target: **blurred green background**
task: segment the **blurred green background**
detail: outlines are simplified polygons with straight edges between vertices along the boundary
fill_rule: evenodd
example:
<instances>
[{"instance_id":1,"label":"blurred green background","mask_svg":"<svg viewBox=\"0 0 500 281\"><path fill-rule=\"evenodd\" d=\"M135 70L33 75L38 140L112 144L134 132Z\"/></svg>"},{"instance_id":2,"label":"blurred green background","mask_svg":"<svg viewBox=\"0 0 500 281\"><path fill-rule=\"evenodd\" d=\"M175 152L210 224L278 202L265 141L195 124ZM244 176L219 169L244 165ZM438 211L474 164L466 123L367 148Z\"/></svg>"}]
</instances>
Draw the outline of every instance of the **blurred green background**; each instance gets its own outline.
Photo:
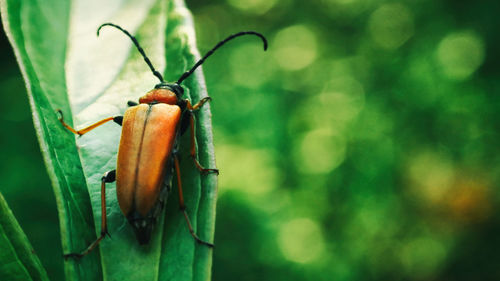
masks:
<instances>
[{"instance_id":1,"label":"blurred green background","mask_svg":"<svg viewBox=\"0 0 500 281\"><path fill-rule=\"evenodd\" d=\"M499 207L500 157L499 44L498 33L500 4L497 0L471 1L433 0L380 1L372 0L218 0L212 1L186 0L195 17L199 48L202 54L227 35L242 30L256 30L268 36L270 48L264 53L258 40L251 38L236 40L211 57L203 66L212 103L215 143L220 177L213 276L216 280L500 280L500 226ZM55 202L34 131L24 84L10 46L2 32L1 49L0 87L3 93L0 108L1 191L5 196L53 280L63 280L61 251Z\"/></svg>"}]
</instances>

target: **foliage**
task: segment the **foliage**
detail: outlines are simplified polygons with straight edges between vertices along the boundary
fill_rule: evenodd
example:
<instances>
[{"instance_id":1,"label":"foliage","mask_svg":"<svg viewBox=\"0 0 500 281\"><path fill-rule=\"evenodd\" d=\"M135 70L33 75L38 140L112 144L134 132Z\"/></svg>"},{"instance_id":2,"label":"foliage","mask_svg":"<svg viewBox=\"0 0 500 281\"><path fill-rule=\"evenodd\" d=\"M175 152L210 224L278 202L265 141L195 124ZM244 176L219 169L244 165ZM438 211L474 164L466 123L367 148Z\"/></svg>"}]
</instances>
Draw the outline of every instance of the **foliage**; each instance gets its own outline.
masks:
<instances>
[{"instance_id":1,"label":"foliage","mask_svg":"<svg viewBox=\"0 0 500 281\"><path fill-rule=\"evenodd\" d=\"M136 100L155 85L154 77L128 39L120 33L103 30L99 41L95 36L96 27L101 24L103 14L109 13L106 19L125 26L135 34L156 65L167 72L166 78L177 78L200 57L194 47L194 36L190 14L181 1L152 1L112 7L112 12L102 8L100 13L82 1L74 1L66 4L56 1L51 5L34 1L3 1L2 6L3 23L12 43L26 81L34 120L43 154L54 189L59 211L63 253L83 251L96 237L96 232L100 232L100 178L104 172L115 168L117 147L121 128L108 124L82 137L76 138L62 127L55 112L59 107L65 114L65 119L79 127L109 116L119 115L125 111L127 100ZM151 243L140 247L120 210L116 199L114 183L107 188L108 227L113 239L105 239L98 249L82 259L65 261L66 280L210 280L211 249L197 244L190 235L177 202L177 192L172 193L167 205L166 216L159 219ZM185 199L192 224L202 239L212 241L215 210L216 179L214 174L203 176L186 156L181 166ZM197 115L197 140L201 164L210 167L214 166L211 140L209 106L204 106ZM189 97L195 102L206 95L203 76L198 72L184 83ZM181 150L181 155L188 156L189 148L185 145ZM62 253L54 253L56 257L62 259ZM189 143L185 135L181 143Z\"/></svg>"},{"instance_id":2,"label":"foliage","mask_svg":"<svg viewBox=\"0 0 500 281\"><path fill-rule=\"evenodd\" d=\"M260 31L269 39L269 50L264 53L258 40L242 39L224 47L204 64L214 120L214 137L218 167L221 171L214 256L214 280L499 280L497 262L500 258L499 223L499 98L498 11L500 2L491 0L473 2L442 0L400 1L322 0L220 0L208 1L188 0L187 5L193 11L200 50L204 52L225 36L243 30ZM20 222L34 246L44 264L51 265L51 251L44 248L51 237L38 238L38 233L49 233L53 225L36 223L41 219L19 206L37 201L29 195L47 182L45 175L38 170L41 162L29 142L13 141L24 137L19 128L29 131L26 109L21 107L21 88L15 77L1 83L7 94L0 110L5 133L2 155L12 159L0 173L5 184L3 191ZM17 177L22 168L39 181ZM30 156L20 156L11 147L30 152ZM39 200L40 209L48 209L49 202ZM57 276L58 268L55 264L47 273ZM107 63L105 69L115 69Z\"/></svg>"},{"instance_id":3,"label":"foliage","mask_svg":"<svg viewBox=\"0 0 500 281\"><path fill-rule=\"evenodd\" d=\"M2 195L0 193L0 280L48 280L47 274L41 264L30 244L26 236L23 232L9 208Z\"/></svg>"},{"instance_id":4,"label":"foliage","mask_svg":"<svg viewBox=\"0 0 500 281\"><path fill-rule=\"evenodd\" d=\"M215 145L218 165L221 170L214 262L214 280L398 280L495 280L499 278L495 260L499 258L500 242L496 236L499 224L499 158L498 37L496 33L498 18L493 10L500 7L497 0L478 3L454 1L383 1L335 0L245 1L228 0L215 2L197 1L190 4L195 15L200 50L208 49L220 36L240 30L256 30L269 37L269 51L265 54L251 41L239 41L204 66L213 104Z\"/></svg>"}]
</instances>

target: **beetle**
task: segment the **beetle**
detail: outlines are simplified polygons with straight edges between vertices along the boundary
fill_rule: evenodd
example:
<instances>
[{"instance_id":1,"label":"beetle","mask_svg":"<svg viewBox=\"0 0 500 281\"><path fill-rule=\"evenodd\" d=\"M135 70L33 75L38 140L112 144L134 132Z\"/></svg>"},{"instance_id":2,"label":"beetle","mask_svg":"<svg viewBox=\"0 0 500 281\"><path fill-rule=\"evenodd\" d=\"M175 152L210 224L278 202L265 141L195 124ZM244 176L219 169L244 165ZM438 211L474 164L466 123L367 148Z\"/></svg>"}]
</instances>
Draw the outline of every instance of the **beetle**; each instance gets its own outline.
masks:
<instances>
[{"instance_id":1,"label":"beetle","mask_svg":"<svg viewBox=\"0 0 500 281\"><path fill-rule=\"evenodd\" d=\"M122 212L126 217L134 231L139 244L146 244L150 241L152 231L157 218L163 208L170 189L174 170L177 177L180 210L183 214L191 235L197 242L212 248L213 244L202 240L195 234L189 219L184 202L179 164L179 139L189 126L191 137L190 155L196 167L202 174L211 173L220 173L216 168L205 168L198 162L195 142L194 113L212 98L205 97L193 105L189 99L182 98L184 91L180 84L187 78L216 50L229 41L237 37L245 35L256 35L263 41L265 51L267 47L267 40L263 35L254 31L244 31L229 36L217 44L200 59L174 83L165 82L161 73L156 70L140 45L137 39L126 30L114 23L104 23L97 29L97 37L102 28L106 26L113 27L121 31L130 38L152 72L161 82L139 99L139 103L128 101L128 107L123 116L108 117L80 130L76 130L65 122L62 111L58 110L60 123L69 131L80 136L112 120L122 126L122 130L118 152L116 169L104 173L101 179L101 235L82 252L65 254L64 258L80 258L92 251L109 234L107 226L105 192L106 184L116 181L116 191L119 205Z\"/></svg>"}]
</instances>

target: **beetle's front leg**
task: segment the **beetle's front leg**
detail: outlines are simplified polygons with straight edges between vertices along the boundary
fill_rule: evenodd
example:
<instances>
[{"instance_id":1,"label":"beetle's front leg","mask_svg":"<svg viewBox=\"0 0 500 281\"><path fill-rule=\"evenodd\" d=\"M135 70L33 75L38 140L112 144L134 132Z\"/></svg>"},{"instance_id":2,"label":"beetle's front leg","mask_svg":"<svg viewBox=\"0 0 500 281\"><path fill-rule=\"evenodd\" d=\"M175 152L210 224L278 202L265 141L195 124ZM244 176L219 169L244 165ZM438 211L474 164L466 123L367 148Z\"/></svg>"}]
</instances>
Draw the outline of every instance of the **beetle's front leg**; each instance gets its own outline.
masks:
<instances>
[{"instance_id":1,"label":"beetle's front leg","mask_svg":"<svg viewBox=\"0 0 500 281\"><path fill-rule=\"evenodd\" d=\"M193 111L196 111L208 101L212 99L209 97L205 97L193 106L191 104L189 100L186 100L187 106L187 110L186 114L189 119L190 125L191 141L191 145L190 154L196 166L201 173L214 173L219 174L219 170L217 169L204 168L197 159L196 143L195 122Z\"/></svg>"},{"instance_id":2,"label":"beetle's front leg","mask_svg":"<svg viewBox=\"0 0 500 281\"><path fill-rule=\"evenodd\" d=\"M187 109L189 109L191 111L195 111L197 110L207 102L211 100L211 97L207 97L209 96L202 98L200 101L193 106L190 101L186 99L187 105Z\"/></svg>"},{"instance_id":3,"label":"beetle's front leg","mask_svg":"<svg viewBox=\"0 0 500 281\"><path fill-rule=\"evenodd\" d=\"M73 253L65 254L64 257L65 259L72 258L80 258L86 255L92 251L102 240L106 235L110 236L108 232L107 225L106 207L105 186L106 183L110 183L115 181L116 177L116 170L112 170L105 173L101 179L101 233L99 237L86 248L83 252L79 253Z\"/></svg>"},{"instance_id":4,"label":"beetle's front leg","mask_svg":"<svg viewBox=\"0 0 500 281\"><path fill-rule=\"evenodd\" d=\"M60 109L56 111L59 113L59 120L63 126L73 133L78 135L80 136L110 121L114 121L116 123L122 126L123 116L119 116L109 117L101 120L87 127L80 130L76 130L64 122L63 114L61 110Z\"/></svg>"}]
</instances>

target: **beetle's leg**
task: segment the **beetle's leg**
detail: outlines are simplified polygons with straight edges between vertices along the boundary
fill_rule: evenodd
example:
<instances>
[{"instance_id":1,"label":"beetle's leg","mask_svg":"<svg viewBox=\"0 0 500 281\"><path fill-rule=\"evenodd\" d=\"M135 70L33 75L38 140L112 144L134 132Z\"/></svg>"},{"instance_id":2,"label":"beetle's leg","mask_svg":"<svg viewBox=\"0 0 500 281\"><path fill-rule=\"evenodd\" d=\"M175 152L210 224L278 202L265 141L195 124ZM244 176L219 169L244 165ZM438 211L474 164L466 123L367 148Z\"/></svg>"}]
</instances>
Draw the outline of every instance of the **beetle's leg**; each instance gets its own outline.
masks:
<instances>
[{"instance_id":1,"label":"beetle's leg","mask_svg":"<svg viewBox=\"0 0 500 281\"><path fill-rule=\"evenodd\" d=\"M189 114L190 123L191 141L191 145L190 154L196 166L201 173L214 173L219 174L219 170L217 169L204 168L199 162L197 159L196 145L195 138L196 137L195 130L195 121L194 116L192 112L199 109L204 104L211 99L210 97L206 97L202 99L199 102L193 106L191 104L189 100L187 100L187 106L188 112L185 114Z\"/></svg>"},{"instance_id":2,"label":"beetle's leg","mask_svg":"<svg viewBox=\"0 0 500 281\"><path fill-rule=\"evenodd\" d=\"M119 116L109 117L101 120L87 127L80 130L76 130L74 129L66 123L65 123L63 118L63 114L61 110L56 111L60 114L59 119L63 126L73 133L81 136L82 135L92 130L101 125L110 121L114 121L116 123L120 125L122 124L123 116Z\"/></svg>"},{"instance_id":3,"label":"beetle's leg","mask_svg":"<svg viewBox=\"0 0 500 281\"><path fill-rule=\"evenodd\" d=\"M83 252L79 253L75 253L65 254L64 257L65 259L72 258L80 258L86 255L92 251L102 240L106 235L110 236L108 232L107 225L106 205L105 188L105 184L108 183L114 182L116 178L116 170L112 170L105 173L101 179L101 233L99 237L86 248Z\"/></svg>"},{"instance_id":4,"label":"beetle's leg","mask_svg":"<svg viewBox=\"0 0 500 281\"><path fill-rule=\"evenodd\" d=\"M190 232L194 239L198 242L205 245L210 247L214 247L214 245L213 244L202 240L198 237L194 231L189 219L188 215L186 211L186 207L184 203L181 178L179 164L179 160L177 155L174 155L174 164L177 177L177 181L179 196L179 203L180 209L183 213L188 226Z\"/></svg>"},{"instance_id":5,"label":"beetle's leg","mask_svg":"<svg viewBox=\"0 0 500 281\"><path fill-rule=\"evenodd\" d=\"M138 103L133 101L129 101L128 100L127 105L131 107L133 106L137 106L138 104Z\"/></svg>"},{"instance_id":6,"label":"beetle's leg","mask_svg":"<svg viewBox=\"0 0 500 281\"><path fill-rule=\"evenodd\" d=\"M200 101L193 106L189 100L185 100L187 101L187 108L192 111L196 111L197 110L207 102L211 100L211 97L207 97L209 96L202 98Z\"/></svg>"}]
</instances>

